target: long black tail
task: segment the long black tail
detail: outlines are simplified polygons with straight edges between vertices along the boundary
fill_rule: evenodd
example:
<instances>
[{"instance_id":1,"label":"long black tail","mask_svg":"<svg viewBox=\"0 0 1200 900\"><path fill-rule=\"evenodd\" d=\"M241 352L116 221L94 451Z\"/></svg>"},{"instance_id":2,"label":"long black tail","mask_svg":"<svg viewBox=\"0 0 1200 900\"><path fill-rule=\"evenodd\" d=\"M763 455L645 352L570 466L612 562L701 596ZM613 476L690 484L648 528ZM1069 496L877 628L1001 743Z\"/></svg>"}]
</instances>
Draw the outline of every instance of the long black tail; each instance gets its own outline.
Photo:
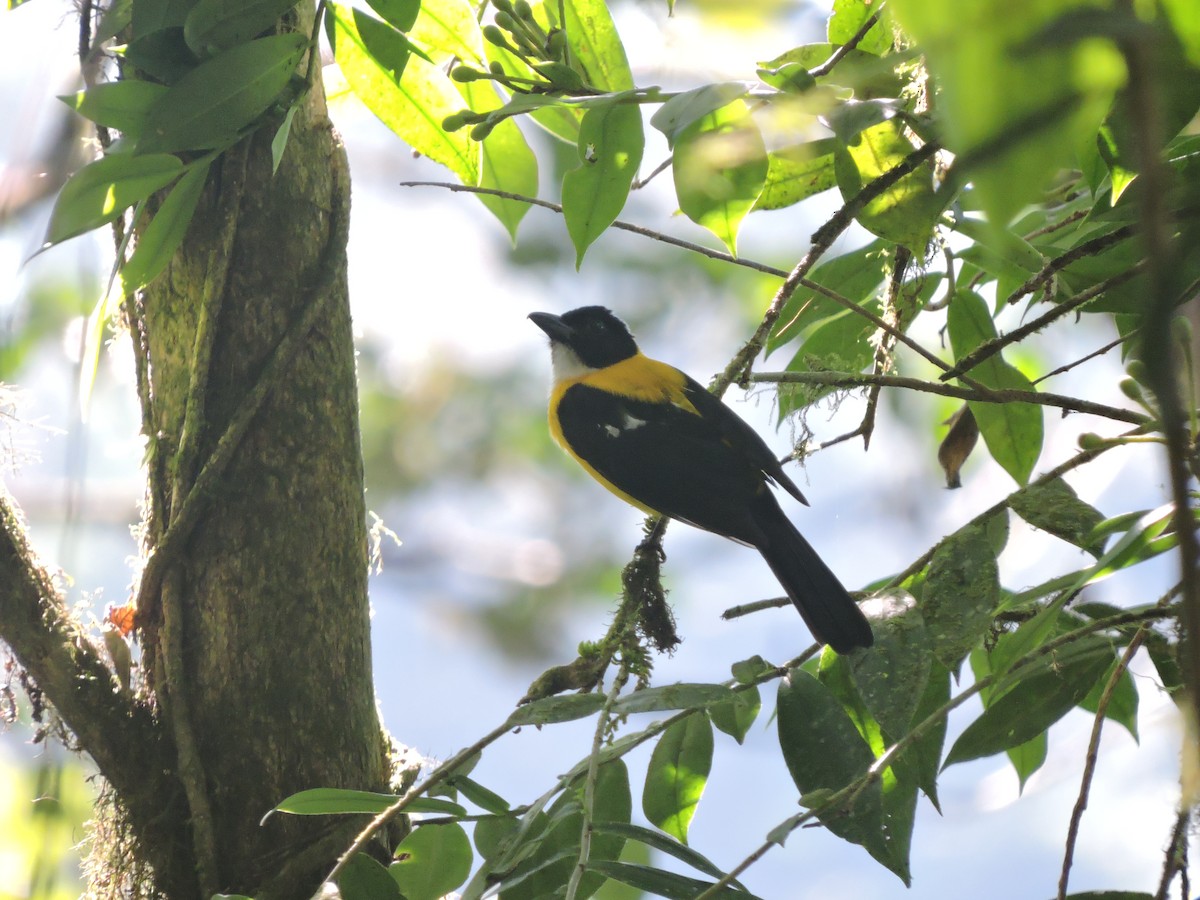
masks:
<instances>
[{"instance_id":1,"label":"long black tail","mask_svg":"<svg viewBox=\"0 0 1200 900\"><path fill-rule=\"evenodd\" d=\"M817 640L828 644L839 653L846 653L858 647L871 647L875 639L867 619L835 575L785 515L772 496L767 495L768 503L762 503L755 511L755 519L765 538L757 547Z\"/></svg>"}]
</instances>

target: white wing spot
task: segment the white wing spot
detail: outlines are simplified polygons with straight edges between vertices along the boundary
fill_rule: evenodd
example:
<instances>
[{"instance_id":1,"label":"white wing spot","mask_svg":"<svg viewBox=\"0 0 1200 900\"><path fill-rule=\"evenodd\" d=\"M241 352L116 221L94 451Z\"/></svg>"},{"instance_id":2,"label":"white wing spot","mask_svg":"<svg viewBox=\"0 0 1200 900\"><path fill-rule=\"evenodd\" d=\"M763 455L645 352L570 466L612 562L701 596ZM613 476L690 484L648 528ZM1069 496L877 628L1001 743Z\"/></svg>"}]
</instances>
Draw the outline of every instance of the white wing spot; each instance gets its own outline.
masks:
<instances>
[{"instance_id":1,"label":"white wing spot","mask_svg":"<svg viewBox=\"0 0 1200 900\"><path fill-rule=\"evenodd\" d=\"M609 436L614 438L620 435L621 431L618 427L611 425L604 425L605 430Z\"/></svg>"},{"instance_id":2,"label":"white wing spot","mask_svg":"<svg viewBox=\"0 0 1200 900\"><path fill-rule=\"evenodd\" d=\"M624 430L633 430L646 424L647 424L647 421L636 418L629 413L625 412L622 426Z\"/></svg>"}]
</instances>

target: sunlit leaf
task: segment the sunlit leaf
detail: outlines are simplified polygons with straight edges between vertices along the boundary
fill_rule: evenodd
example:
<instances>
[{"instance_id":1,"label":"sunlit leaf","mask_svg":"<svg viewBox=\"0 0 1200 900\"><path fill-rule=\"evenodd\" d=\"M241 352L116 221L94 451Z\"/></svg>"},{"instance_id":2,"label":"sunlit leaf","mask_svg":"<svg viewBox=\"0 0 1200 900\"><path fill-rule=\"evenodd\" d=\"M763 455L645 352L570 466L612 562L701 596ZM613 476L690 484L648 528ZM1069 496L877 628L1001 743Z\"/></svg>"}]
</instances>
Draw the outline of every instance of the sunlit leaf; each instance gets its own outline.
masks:
<instances>
[{"instance_id":1,"label":"sunlit leaf","mask_svg":"<svg viewBox=\"0 0 1200 900\"><path fill-rule=\"evenodd\" d=\"M674 723L665 731L656 744L648 766L643 792L643 811L649 821L683 843L687 842L688 828L706 784L711 768L714 744L711 724L706 716L697 714Z\"/></svg>"},{"instance_id":2,"label":"sunlit leaf","mask_svg":"<svg viewBox=\"0 0 1200 900\"><path fill-rule=\"evenodd\" d=\"M904 176L864 205L855 218L862 226L878 236L909 248L917 257L922 257L936 221L946 203L946 198L934 191L933 161L925 161L912 172ZM864 129L844 144L837 144L833 155L838 185L844 199L849 202L872 182L902 163L915 147L905 135L905 126L897 119L891 119Z\"/></svg>"},{"instance_id":3,"label":"sunlit leaf","mask_svg":"<svg viewBox=\"0 0 1200 900\"><path fill-rule=\"evenodd\" d=\"M644 135L640 111L636 106L613 104L601 108L589 109L582 120L577 148L580 165L564 174L562 190L563 214L569 234L576 249L576 267L580 265L587 249L611 224L623 208L644 150Z\"/></svg>"},{"instance_id":4,"label":"sunlit leaf","mask_svg":"<svg viewBox=\"0 0 1200 900\"><path fill-rule=\"evenodd\" d=\"M511 727L518 727L524 725L541 725L574 720L587 717L599 711L604 706L604 696L593 693L591 694L572 694L539 699L518 708L508 717L507 724Z\"/></svg>"},{"instance_id":5,"label":"sunlit leaf","mask_svg":"<svg viewBox=\"0 0 1200 900\"><path fill-rule=\"evenodd\" d=\"M738 100L695 121L677 135L673 167L674 181L680 208L691 220L712 232L734 253L740 224L761 193L769 167L762 136L743 100Z\"/></svg>"},{"instance_id":6,"label":"sunlit leaf","mask_svg":"<svg viewBox=\"0 0 1200 900\"><path fill-rule=\"evenodd\" d=\"M373 56L358 27L362 16L349 7L332 3L329 9L333 26L333 41L335 58L353 91L376 116L414 150L447 167L465 184L474 185L479 183L479 144L471 140L466 129L447 133L441 126L443 119L463 108L462 95L442 69L414 56L409 57L400 77Z\"/></svg>"},{"instance_id":7,"label":"sunlit leaf","mask_svg":"<svg viewBox=\"0 0 1200 900\"><path fill-rule=\"evenodd\" d=\"M127 209L175 180L181 173L183 164L178 157L167 154L132 156L125 154L111 154L82 168L68 179L57 197L47 230L45 245L50 246L84 233L114 220Z\"/></svg>"},{"instance_id":8,"label":"sunlit leaf","mask_svg":"<svg viewBox=\"0 0 1200 900\"><path fill-rule=\"evenodd\" d=\"M1039 405L1021 402L990 403L971 400L969 404L979 426L981 434L993 458L1020 484L1026 484L1041 453L1043 440L1043 412ZM972 291L960 290L954 294L948 311L947 324L951 345L956 359L960 360L980 345L995 338L997 333L985 301ZM995 353L971 369L967 374L986 387L1001 390L1009 389L1032 392L1037 389L1024 374L1005 361L1001 353Z\"/></svg>"},{"instance_id":9,"label":"sunlit leaf","mask_svg":"<svg viewBox=\"0 0 1200 900\"><path fill-rule=\"evenodd\" d=\"M538 188L538 166L536 157L514 119L507 119L496 124L482 143L480 186L502 190L518 196L536 197ZM519 200L480 194L479 199L502 223L515 243L518 226L531 206ZM470 108L478 112L485 112L500 106L500 101L491 85L483 82L470 82L460 86Z\"/></svg>"},{"instance_id":10,"label":"sunlit leaf","mask_svg":"<svg viewBox=\"0 0 1200 900\"><path fill-rule=\"evenodd\" d=\"M727 702L733 698L733 691L724 685L696 683L678 683L636 691L621 697L611 706L614 715L670 710L703 708L718 703Z\"/></svg>"},{"instance_id":11,"label":"sunlit leaf","mask_svg":"<svg viewBox=\"0 0 1200 900\"><path fill-rule=\"evenodd\" d=\"M773 210L787 207L836 186L832 138L793 146L770 152L768 156L768 171L762 190L754 204L754 210Z\"/></svg>"},{"instance_id":12,"label":"sunlit leaf","mask_svg":"<svg viewBox=\"0 0 1200 900\"><path fill-rule=\"evenodd\" d=\"M659 108L650 119L650 124L667 138L668 146L673 146L680 133L699 120L743 97L749 92L749 85L743 82L719 82L705 85L672 97Z\"/></svg>"}]
</instances>

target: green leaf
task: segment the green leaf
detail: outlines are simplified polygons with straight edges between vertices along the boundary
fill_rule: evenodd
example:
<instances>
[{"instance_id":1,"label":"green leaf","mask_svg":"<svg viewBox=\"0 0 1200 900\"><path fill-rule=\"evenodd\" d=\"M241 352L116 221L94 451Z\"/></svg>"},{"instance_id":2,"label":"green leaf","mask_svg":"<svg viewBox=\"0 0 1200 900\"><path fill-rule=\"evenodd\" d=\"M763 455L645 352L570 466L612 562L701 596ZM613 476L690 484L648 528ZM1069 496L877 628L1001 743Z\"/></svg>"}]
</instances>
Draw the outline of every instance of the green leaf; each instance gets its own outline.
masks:
<instances>
[{"instance_id":1,"label":"green leaf","mask_svg":"<svg viewBox=\"0 0 1200 900\"><path fill-rule=\"evenodd\" d=\"M947 719L944 715L934 724L903 753L897 763L895 768L910 770L912 778L940 812L937 790L937 779L941 766L942 751L947 730ZM931 662L931 667L924 691L917 706L913 721L919 724L950 701L950 670L935 658Z\"/></svg>"},{"instance_id":2,"label":"green leaf","mask_svg":"<svg viewBox=\"0 0 1200 900\"><path fill-rule=\"evenodd\" d=\"M460 775L451 775L447 780L447 785L461 793L464 798L490 813L501 815L505 814L509 809L509 804L504 798L485 787L464 774Z\"/></svg>"},{"instance_id":3,"label":"green leaf","mask_svg":"<svg viewBox=\"0 0 1200 900\"><path fill-rule=\"evenodd\" d=\"M676 95L665 102L650 119L650 124L665 135L669 147L673 147L680 134L692 124L743 97L749 92L749 86L743 82L722 82L710 84Z\"/></svg>"},{"instance_id":4,"label":"green leaf","mask_svg":"<svg viewBox=\"0 0 1200 900\"><path fill-rule=\"evenodd\" d=\"M184 75L151 107L145 131L137 145L138 153L218 148L233 142L281 98L307 48L307 37L294 33L266 37L237 46L201 64Z\"/></svg>"},{"instance_id":5,"label":"green leaf","mask_svg":"<svg viewBox=\"0 0 1200 900\"><path fill-rule=\"evenodd\" d=\"M630 823L597 823L593 829L598 833L618 835L628 840L636 841L648 847L670 856L703 873L719 879L724 875L723 871L703 855L661 832Z\"/></svg>"},{"instance_id":6,"label":"green leaf","mask_svg":"<svg viewBox=\"0 0 1200 900\"><path fill-rule=\"evenodd\" d=\"M988 631L1000 598L1000 588L996 557L982 525L969 525L943 540L938 546L931 561L923 592L921 608L934 656L950 670L955 670L968 652L979 643Z\"/></svg>"},{"instance_id":7,"label":"green leaf","mask_svg":"<svg viewBox=\"0 0 1200 900\"><path fill-rule=\"evenodd\" d=\"M647 894L677 900L691 900L713 886L713 882L707 882L649 866L613 861L591 861L588 866L588 871L634 887ZM716 897L730 899L753 900L754 895L731 887L727 887L715 893Z\"/></svg>"},{"instance_id":8,"label":"green leaf","mask_svg":"<svg viewBox=\"0 0 1200 900\"><path fill-rule=\"evenodd\" d=\"M298 106L293 105L288 108L283 120L272 139L271 145L272 157L272 176L277 172L287 146L291 128Z\"/></svg>"},{"instance_id":9,"label":"green leaf","mask_svg":"<svg viewBox=\"0 0 1200 900\"><path fill-rule=\"evenodd\" d=\"M572 56L572 63L585 77L588 84L603 91L622 91L634 89L635 85L623 45L610 14L605 0L562 0L543 4L542 8L548 16L549 25L564 28ZM558 20L560 4L565 13L565 23Z\"/></svg>"},{"instance_id":10,"label":"green leaf","mask_svg":"<svg viewBox=\"0 0 1200 900\"><path fill-rule=\"evenodd\" d=\"M481 175L480 186L501 190L520 196L536 197L538 188L538 172L537 159L514 120L506 119L496 124L483 142L480 159ZM514 244L520 222L530 208L529 204L518 200L479 194L480 201L504 226ZM472 82L459 85L471 108L479 113L501 106L499 99L490 85L482 82Z\"/></svg>"},{"instance_id":11,"label":"green leaf","mask_svg":"<svg viewBox=\"0 0 1200 900\"><path fill-rule=\"evenodd\" d=\"M1071 650L1070 658L1065 661L1048 661L1032 668L1032 673L1021 677L1013 688L987 707L984 713L967 727L948 753L943 768L956 763L992 755L1023 744L1046 730L1085 698L1113 662L1112 646L1101 638L1083 638Z\"/></svg>"},{"instance_id":12,"label":"green leaf","mask_svg":"<svg viewBox=\"0 0 1200 900\"><path fill-rule=\"evenodd\" d=\"M173 187L151 220L138 237L133 254L121 267L120 274L125 293L139 290L152 282L168 264L185 237L206 182L211 163L193 164Z\"/></svg>"},{"instance_id":13,"label":"green leaf","mask_svg":"<svg viewBox=\"0 0 1200 900\"><path fill-rule=\"evenodd\" d=\"M989 403L978 401L968 401L983 438L993 458L1020 484L1026 484L1041 453L1043 441L1043 411L1038 405L1020 402ZM955 359L961 359L983 343L996 338L997 332L984 300L972 291L959 290L952 297L947 316L947 326ZM972 368L968 374L986 387L1001 390L1037 391L1032 382L1017 369L1006 362L1001 353L996 353Z\"/></svg>"},{"instance_id":14,"label":"green leaf","mask_svg":"<svg viewBox=\"0 0 1200 900\"><path fill-rule=\"evenodd\" d=\"M1105 713L1105 717L1125 727L1135 741L1139 741L1137 722L1139 697L1136 686L1127 667L1119 676ZM1094 713L1098 710L1100 698L1117 663L1115 659L1108 672L1094 686L1092 691L1079 704L1082 709Z\"/></svg>"},{"instance_id":15,"label":"green leaf","mask_svg":"<svg viewBox=\"0 0 1200 900\"><path fill-rule=\"evenodd\" d=\"M763 138L744 101L738 100L695 121L679 133L676 139L673 167L674 182L681 211L696 223L712 232L734 253L741 222L754 205L765 184L769 166Z\"/></svg>"},{"instance_id":16,"label":"green leaf","mask_svg":"<svg viewBox=\"0 0 1200 900\"><path fill-rule=\"evenodd\" d=\"M708 712L710 719L719 730L729 735L741 744L760 711L761 701L759 689L755 686L745 690L738 691L730 701L709 706Z\"/></svg>"},{"instance_id":17,"label":"green leaf","mask_svg":"<svg viewBox=\"0 0 1200 900\"><path fill-rule=\"evenodd\" d=\"M687 709L697 709L732 700L734 694L730 688L719 684L691 683L677 683L636 691L618 698L612 707L612 715L619 716L635 713Z\"/></svg>"},{"instance_id":18,"label":"green leaf","mask_svg":"<svg viewBox=\"0 0 1200 900\"><path fill-rule=\"evenodd\" d=\"M600 711L606 701L602 695L593 693L546 697L532 702L517 708L509 717L505 725L512 728L528 725L542 725L576 720L590 716Z\"/></svg>"},{"instance_id":19,"label":"green leaf","mask_svg":"<svg viewBox=\"0 0 1200 900\"><path fill-rule=\"evenodd\" d=\"M184 164L176 157L165 153L137 157L126 154L111 154L84 167L70 177L59 193L50 217L44 248L84 233L114 220L130 207L174 181L181 173Z\"/></svg>"},{"instance_id":20,"label":"green leaf","mask_svg":"<svg viewBox=\"0 0 1200 900\"><path fill-rule=\"evenodd\" d=\"M150 108L169 90L165 86L144 81L126 80L99 84L85 91L58 98L87 119L99 125L117 129L128 135L136 137L144 131Z\"/></svg>"},{"instance_id":21,"label":"green leaf","mask_svg":"<svg viewBox=\"0 0 1200 900\"><path fill-rule=\"evenodd\" d=\"M275 807L274 811L297 815L378 814L396 804L400 798L394 795L360 790L320 788L301 791L290 796ZM458 804L434 798L414 798L407 807L407 811L442 814L456 816L466 816L466 810Z\"/></svg>"},{"instance_id":22,"label":"green leaf","mask_svg":"<svg viewBox=\"0 0 1200 900\"><path fill-rule=\"evenodd\" d=\"M798 668L779 684L777 700L778 733L782 753L789 772L803 798L817 791L835 791L847 786L865 773L875 761L875 757L840 703L825 685ZM831 832L849 841L866 846L871 852L886 855L883 834L882 798L879 784L875 783L861 794L851 808L830 809L820 819Z\"/></svg>"},{"instance_id":23,"label":"green leaf","mask_svg":"<svg viewBox=\"0 0 1200 900\"><path fill-rule=\"evenodd\" d=\"M103 11L99 22L92 37L92 47L98 47L114 38L122 31L131 25L133 9L133 0L114 0Z\"/></svg>"},{"instance_id":24,"label":"green leaf","mask_svg":"<svg viewBox=\"0 0 1200 900\"><path fill-rule=\"evenodd\" d=\"M578 860L582 818L579 806L583 798L583 782L580 777L548 810L549 830L538 841L536 850L500 882L501 896L506 900L543 900L567 883L571 870ZM595 804L592 818L596 823L614 822L629 823L632 806L626 766L622 760L616 759L600 765L594 794ZM593 835L590 857L592 861L617 860L626 839L617 833ZM602 876L590 874L583 877L577 898L585 900L597 891L604 880Z\"/></svg>"},{"instance_id":25,"label":"green leaf","mask_svg":"<svg viewBox=\"0 0 1200 900\"><path fill-rule=\"evenodd\" d=\"M1031 485L1016 492L1009 497L1010 508L1031 525L1062 539L1098 557L1103 553L1103 542L1095 539L1094 530L1105 518L1101 512L1078 498L1073 489L1060 477L1047 482Z\"/></svg>"},{"instance_id":26,"label":"green leaf","mask_svg":"<svg viewBox=\"0 0 1200 900\"><path fill-rule=\"evenodd\" d=\"M155 31L135 39L128 44L123 55L125 63L135 68L144 76L156 79L167 85L172 85L197 66L199 61L187 46L184 39L182 25Z\"/></svg>"},{"instance_id":27,"label":"green leaf","mask_svg":"<svg viewBox=\"0 0 1200 900\"><path fill-rule=\"evenodd\" d=\"M139 0L132 5L131 15L132 37L136 39L155 32L174 27L182 27L190 10L195 4L197 0Z\"/></svg>"},{"instance_id":28,"label":"green leaf","mask_svg":"<svg viewBox=\"0 0 1200 900\"><path fill-rule=\"evenodd\" d=\"M874 298L884 279L883 268L887 253L884 242L876 240L862 248L832 259L816 267L810 274L810 280L861 304ZM799 286L786 304L767 343L768 353L798 337L803 331L821 320L841 313L844 308L834 301L804 286Z\"/></svg>"},{"instance_id":29,"label":"green leaf","mask_svg":"<svg viewBox=\"0 0 1200 900\"><path fill-rule=\"evenodd\" d=\"M271 28L286 13L296 5L297 0L199 0L184 20L184 37L189 47L199 56L212 55L248 41Z\"/></svg>"},{"instance_id":30,"label":"green leaf","mask_svg":"<svg viewBox=\"0 0 1200 900\"><path fill-rule=\"evenodd\" d=\"M362 16L343 4L331 4L329 8L335 58L352 90L375 115L414 150L450 169L464 184L475 185L479 182L479 144L471 140L466 129L447 133L441 126L443 119L463 108L462 95L442 69L417 57L409 58L399 79L371 54L357 25Z\"/></svg>"},{"instance_id":31,"label":"green leaf","mask_svg":"<svg viewBox=\"0 0 1200 900\"><path fill-rule=\"evenodd\" d=\"M923 257L935 223L947 201L946 197L934 191L933 161L925 161L914 171L903 177L862 207L856 216L857 221L873 234L908 248L919 258ZM834 153L834 166L839 189L848 203L872 182L900 164L915 148L905 133L905 126L897 117L864 129L844 144L837 144Z\"/></svg>"},{"instance_id":32,"label":"green leaf","mask_svg":"<svg viewBox=\"0 0 1200 900\"><path fill-rule=\"evenodd\" d=\"M408 29L395 22L391 23L402 31L407 31L409 38L426 52L434 63L441 64L453 58L481 66L486 56L482 31L474 9L467 0L424 0L414 22ZM409 0L401 0L401 6L406 5Z\"/></svg>"},{"instance_id":33,"label":"green leaf","mask_svg":"<svg viewBox=\"0 0 1200 900\"><path fill-rule=\"evenodd\" d=\"M871 14L883 7L883 0L834 0L832 14L827 25L827 37L832 44L842 45L846 43L859 31ZM879 20L868 31L856 45L860 50L879 55L887 53L892 48L893 38L887 15L881 15Z\"/></svg>"},{"instance_id":34,"label":"green leaf","mask_svg":"<svg viewBox=\"0 0 1200 900\"><path fill-rule=\"evenodd\" d=\"M339 893L343 900L402 900L399 888L385 867L364 853L357 853L351 859L338 878Z\"/></svg>"},{"instance_id":35,"label":"green leaf","mask_svg":"<svg viewBox=\"0 0 1200 900\"><path fill-rule=\"evenodd\" d=\"M423 10L443 8L450 0L396 0L368 0L368 5L385 21L401 32L407 32L413 29L419 15Z\"/></svg>"},{"instance_id":36,"label":"green leaf","mask_svg":"<svg viewBox=\"0 0 1200 900\"><path fill-rule=\"evenodd\" d=\"M754 205L755 210L773 210L787 207L836 186L832 138L784 148L768 153L768 170L764 186Z\"/></svg>"},{"instance_id":37,"label":"green leaf","mask_svg":"<svg viewBox=\"0 0 1200 900\"><path fill-rule=\"evenodd\" d=\"M510 816L489 816L477 820L473 832L475 847L482 858L489 860L508 849L519 828L518 820Z\"/></svg>"},{"instance_id":38,"label":"green leaf","mask_svg":"<svg viewBox=\"0 0 1200 900\"><path fill-rule=\"evenodd\" d=\"M648 766L643 792L643 812L651 823L686 845L689 824L706 785L712 762L714 742L711 723L705 715L692 715L669 726L656 744Z\"/></svg>"},{"instance_id":39,"label":"green leaf","mask_svg":"<svg viewBox=\"0 0 1200 900\"><path fill-rule=\"evenodd\" d=\"M1163 0L1162 7L1171 26L1185 50L1189 60L1193 66L1200 66L1200 9L1190 0Z\"/></svg>"},{"instance_id":40,"label":"green leaf","mask_svg":"<svg viewBox=\"0 0 1200 900\"><path fill-rule=\"evenodd\" d=\"M907 733L926 686L932 662L931 643L921 612L912 596L904 593L872 598L872 605L879 608L879 615L872 615L875 644L871 652L849 657L848 664L857 690L867 708L889 738L895 740Z\"/></svg>"},{"instance_id":41,"label":"green leaf","mask_svg":"<svg viewBox=\"0 0 1200 900\"><path fill-rule=\"evenodd\" d=\"M991 222L1003 227L1024 204L1036 200L1052 175L1073 162L1074 148L1094 133L1107 111L1114 92L1125 77L1119 52L1110 43L1093 40L1058 46L1036 46L1033 39L1051 22L1076 10L1085 15L1088 7L1054 0L895 0L889 8L904 29L918 44L939 87L939 116L944 117L944 144L968 167L964 177L972 181Z\"/></svg>"},{"instance_id":42,"label":"green leaf","mask_svg":"<svg viewBox=\"0 0 1200 900\"><path fill-rule=\"evenodd\" d=\"M1027 781L1044 763L1047 756L1048 746L1048 735L1044 731L1026 742L1005 751L1019 779L1019 793L1021 793Z\"/></svg>"},{"instance_id":43,"label":"green leaf","mask_svg":"<svg viewBox=\"0 0 1200 900\"><path fill-rule=\"evenodd\" d=\"M418 825L395 849L396 860L387 870L398 886L405 900L437 900L451 892L465 881L471 871L473 856L470 841L464 829L457 823Z\"/></svg>"},{"instance_id":44,"label":"green leaf","mask_svg":"<svg viewBox=\"0 0 1200 900\"><path fill-rule=\"evenodd\" d=\"M582 120L577 148L580 165L564 174L562 188L563 214L569 234L576 249L576 268L580 266L586 250L611 224L623 208L644 150L644 135L640 111L636 106L615 104L587 110Z\"/></svg>"}]
</instances>

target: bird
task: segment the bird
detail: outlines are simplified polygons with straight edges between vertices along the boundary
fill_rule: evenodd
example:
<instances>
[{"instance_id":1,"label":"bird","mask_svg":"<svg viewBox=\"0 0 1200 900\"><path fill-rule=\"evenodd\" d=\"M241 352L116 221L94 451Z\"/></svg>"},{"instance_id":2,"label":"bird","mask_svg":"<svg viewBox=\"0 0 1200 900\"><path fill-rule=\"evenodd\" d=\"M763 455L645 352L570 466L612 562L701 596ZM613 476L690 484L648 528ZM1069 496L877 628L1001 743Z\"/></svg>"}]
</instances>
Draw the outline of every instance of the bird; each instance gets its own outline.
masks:
<instances>
[{"instance_id":1,"label":"bird","mask_svg":"<svg viewBox=\"0 0 1200 900\"><path fill-rule=\"evenodd\" d=\"M643 512L669 517L757 549L780 582L815 638L841 654L872 646L874 637L869 621L835 575L787 517L771 488L777 486L805 505L809 503L759 434L719 399L678 368L643 355L627 325L605 306L583 306L561 314L534 312L527 317L549 337L553 373L548 415L551 437L602 486Z\"/></svg>"}]
</instances>

